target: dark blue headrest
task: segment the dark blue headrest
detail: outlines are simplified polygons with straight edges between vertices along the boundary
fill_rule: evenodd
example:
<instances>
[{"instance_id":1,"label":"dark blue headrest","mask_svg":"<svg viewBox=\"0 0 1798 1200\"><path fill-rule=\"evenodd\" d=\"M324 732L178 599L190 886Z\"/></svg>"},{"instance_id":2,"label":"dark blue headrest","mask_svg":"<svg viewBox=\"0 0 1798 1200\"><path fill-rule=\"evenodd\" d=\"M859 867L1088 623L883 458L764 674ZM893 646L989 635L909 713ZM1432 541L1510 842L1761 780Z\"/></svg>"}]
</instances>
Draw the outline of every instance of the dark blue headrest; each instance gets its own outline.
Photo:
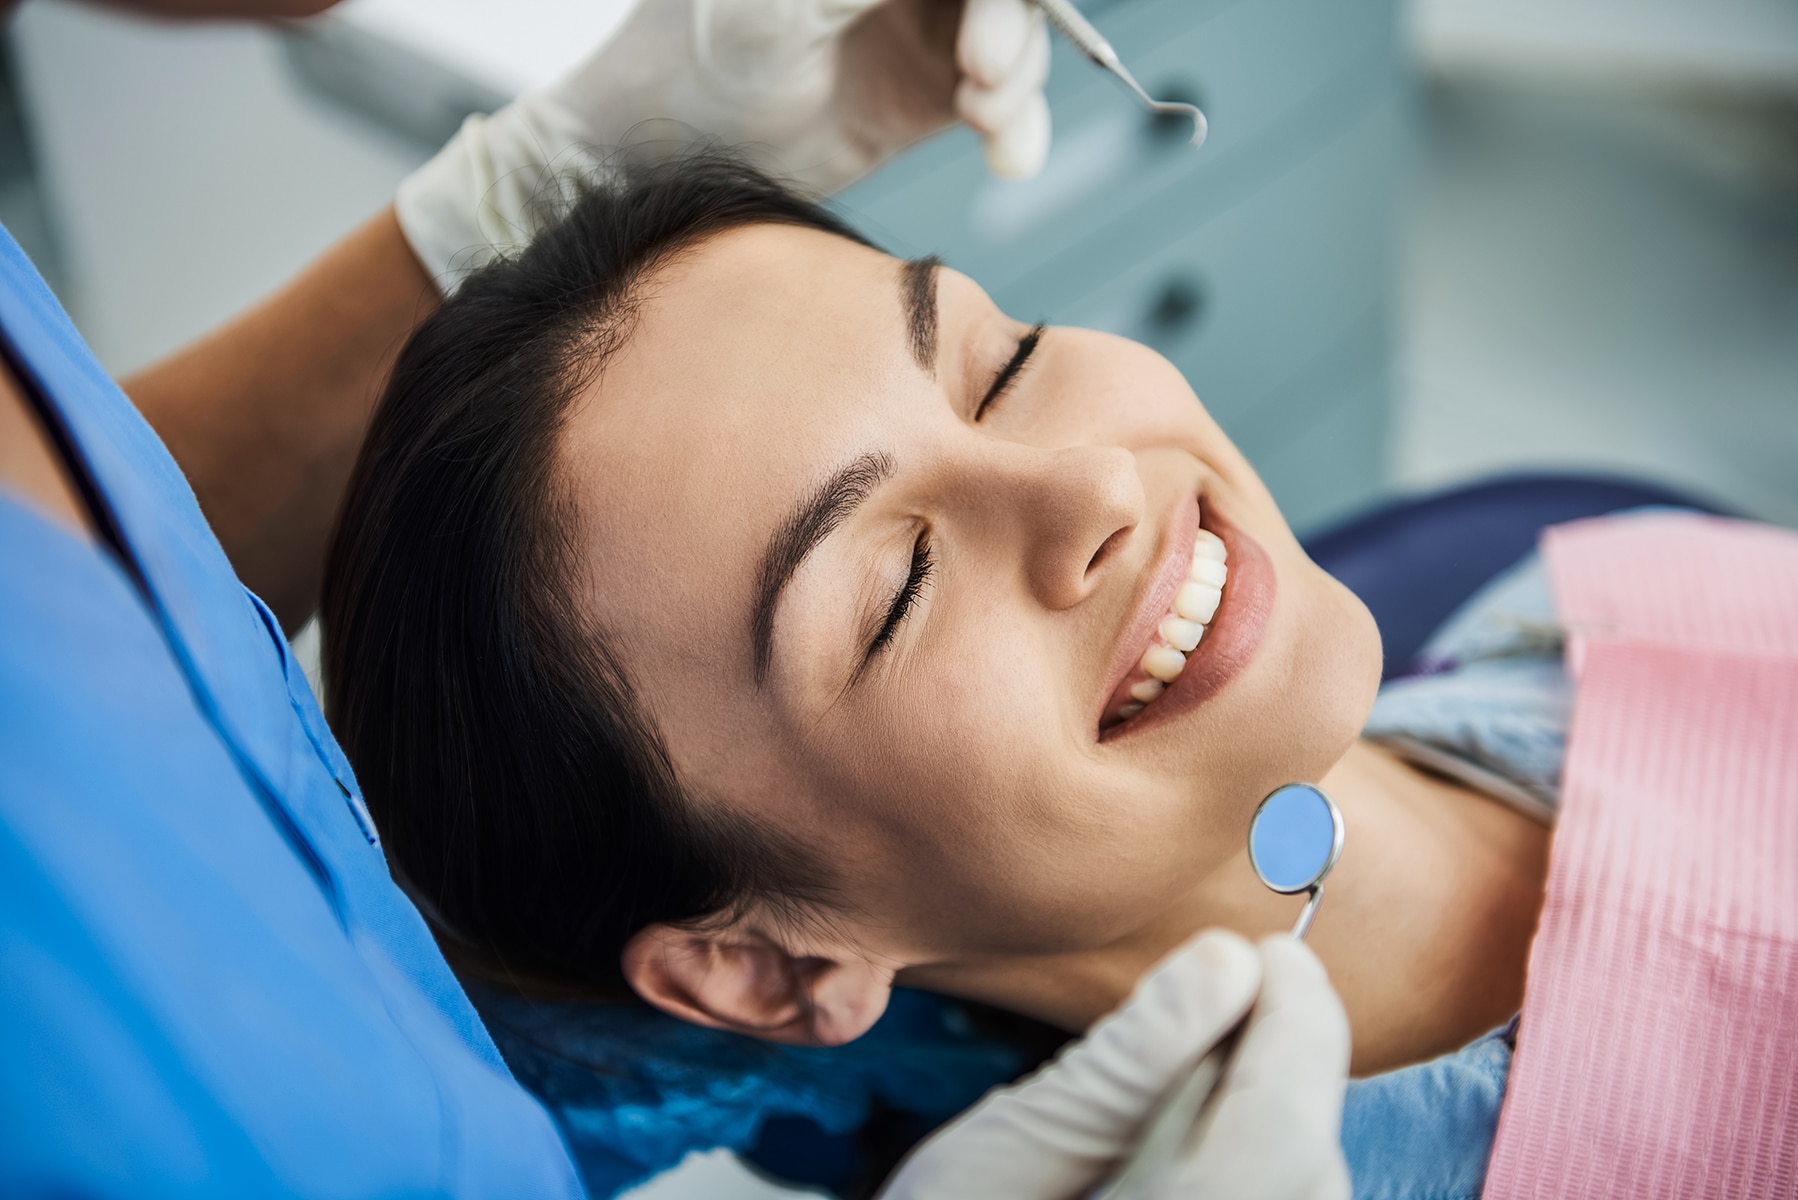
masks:
<instances>
[{"instance_id":1,"label":"dark blue headrest","mask_svg":"<svg viewBox=\"0 0 1798 1200\"><path fill-rule=\"evenodd\" d=\"M1384 678L1403 673L1432 633L1479 588L1530 551L1543 527L1642 506L1667 505L1723 514L1722 509L1660 485L1596 475L1517 474L1383 504L1306 541L1310 557L1358 595L1373 613L1384 640Z\"/></svg>"}]
</instances>

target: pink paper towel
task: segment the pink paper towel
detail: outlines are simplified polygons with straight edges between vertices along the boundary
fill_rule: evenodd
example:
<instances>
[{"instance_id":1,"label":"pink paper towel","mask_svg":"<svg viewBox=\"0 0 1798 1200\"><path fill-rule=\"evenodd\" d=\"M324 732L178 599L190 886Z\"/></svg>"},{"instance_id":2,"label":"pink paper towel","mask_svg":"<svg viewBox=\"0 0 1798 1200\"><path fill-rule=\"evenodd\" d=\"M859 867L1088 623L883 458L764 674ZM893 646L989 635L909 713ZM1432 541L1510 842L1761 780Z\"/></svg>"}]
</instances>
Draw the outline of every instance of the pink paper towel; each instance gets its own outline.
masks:
<instances>
[{"instance_id":1,"label":"pink paper towel","mask_svg":"<svg viewBox=\"0 0 1798 1200\"><path fill-rule=\"evenodd\" d=\"M1543 545L1579 681L1544 911L1532 952L1518 1046L1485 1193L1490 1198L1798 1197L1798 535L1743 523L1672 514L1582 522L1549 531Z\"/></svg>"}]
</instances>

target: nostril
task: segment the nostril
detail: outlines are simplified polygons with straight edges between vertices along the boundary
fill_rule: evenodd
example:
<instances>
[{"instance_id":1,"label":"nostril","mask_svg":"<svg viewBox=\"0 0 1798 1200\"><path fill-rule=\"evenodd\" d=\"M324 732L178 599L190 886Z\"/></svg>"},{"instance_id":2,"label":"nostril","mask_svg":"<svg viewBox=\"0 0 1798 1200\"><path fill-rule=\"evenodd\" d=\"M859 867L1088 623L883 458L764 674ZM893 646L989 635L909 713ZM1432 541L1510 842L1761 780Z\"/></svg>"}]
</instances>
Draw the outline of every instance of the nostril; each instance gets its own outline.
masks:
<instances>
[{"instance_id":1,"label":"nostril","mask_svg":"<svg viewBox=\"0 0 1798 1200\"><path fill-rule=\"evenodd\" d=\"M1089 576L1127 540L1131 527L1127 526L1115 530L1097 549L1087 564L1085 575Z\"/></svg>"}]
</instances>

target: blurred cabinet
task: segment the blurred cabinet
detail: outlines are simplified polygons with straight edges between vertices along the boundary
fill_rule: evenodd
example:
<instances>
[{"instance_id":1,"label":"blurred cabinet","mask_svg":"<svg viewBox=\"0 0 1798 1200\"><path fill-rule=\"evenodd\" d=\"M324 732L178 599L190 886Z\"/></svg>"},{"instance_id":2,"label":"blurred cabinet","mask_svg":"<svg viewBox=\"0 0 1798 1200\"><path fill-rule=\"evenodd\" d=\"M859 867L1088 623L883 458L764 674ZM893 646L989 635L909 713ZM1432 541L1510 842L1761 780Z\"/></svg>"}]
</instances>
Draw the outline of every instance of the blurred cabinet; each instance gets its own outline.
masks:
<instances>
[{"instance_id":1,"label":"blurred cabinet","mask_svg":"<svg viewBox=\"0 0 1798 1200\"><path fill-rule=\"evenodd\" d=\"M839 206L869 237L900 254L937 253L984 285L1002 307L1017 317L1100 328L1145 341L1170 358L1261 471L1294 524L1304 527L1371 498L1383 483L1390 407L1391 317L1397 280L1397 220L1409 158L1408 92L1393 0L1116 0L1084 6L1153 93L1201 102L1211 121L1210 139L1197 153L1186 145L1187 126L1150 118L1106 76L1059 42L1049 91L1056 123L1055 149L1041 177L1025 183L995 181L985 173L975 139L963 131L924 145L838 197Z\"/></svg>"},{"instance_id":2,"label":"blurred cabinet","mask_svg":"<svg viewBox=\"0 0 1798 1200\"><path fill-rule=\"evenodd\" d=\"M1153 93L1201 102L1211 121L1210 141L1195 153L1186 122L1150 119L1119 86L1057 39L1050 92L1056 126L1055 149L1043 175L1023 184L990 179L973 136L964 130L924 144L837 198L840 208L877 243L906 255L936 253L977 280L1016 317L1099 327L1150 343L1177 364L1302 528L1370 498L1383 484L1390 405L1390 318L1397 275L1395 232L1410 139L1397 0L1089 0L1083 6ZM559 33L573 27L598 35L623 16L622 0L519 0L520 12L496 24L490 5L442 5L436 0L354 0L325 19L295 29L285 44L300 77L339 102L421 138L444 137L470 108L493 107L506 92L553 75L585 40Z\"/></svg>"}]
</instances>

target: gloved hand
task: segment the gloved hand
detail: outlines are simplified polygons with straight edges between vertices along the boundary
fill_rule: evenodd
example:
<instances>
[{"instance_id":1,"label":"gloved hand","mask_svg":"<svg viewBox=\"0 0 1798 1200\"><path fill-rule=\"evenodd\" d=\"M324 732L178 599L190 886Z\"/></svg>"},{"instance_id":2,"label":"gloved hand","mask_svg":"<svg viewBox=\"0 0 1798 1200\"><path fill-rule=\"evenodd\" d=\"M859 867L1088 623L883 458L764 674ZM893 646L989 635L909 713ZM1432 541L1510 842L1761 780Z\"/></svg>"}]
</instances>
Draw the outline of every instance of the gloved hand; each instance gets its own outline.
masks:
<instances>
[{"instance_id":1,"label":"gloved hand","mask_svg":"<svg viewBox=\"0 0 1798 1200\"><path fill-rule=\"evenodd\" d=\"M1089 1194L1133 1147L1158 1099L1254 1004L1233 1064L1222 1081L1210 1133L1173 1174L1165 1200L1325 1200L1350 1196L1349 1178L1338 1140L1349 1053L1347 1020L1318 960L1300 942L1281 936L1254 948L1234 934L1209 931L1174 953L1145 978L1125 1005L1029 1080L993 1093L914 1151L881 1195L881 1200L1063 1200Z\"/></svg>"},{"instance_id":2,"label":"gloved hand","mask_svg":"<svg viewBox=\"0 0 1798 1200\"><path fill-rule=\"evenodd\" d=\"M491 117L472 116L439 154L402 183L396 201L401 227L429 273L441 283L479 247L507 248L529 239L532 202L555 173L590 169L593 152L668 134L750 146L779 173L822 191L846 185L893 153L961 117L982 134L993 171L1018 178L1036 173L1047 155L1050 116L1042 91L1049 65L1048 36L1039 10L1027 0L643 0L619 33L561 80L520 97Z\"/></svg>"}]
</instances>

